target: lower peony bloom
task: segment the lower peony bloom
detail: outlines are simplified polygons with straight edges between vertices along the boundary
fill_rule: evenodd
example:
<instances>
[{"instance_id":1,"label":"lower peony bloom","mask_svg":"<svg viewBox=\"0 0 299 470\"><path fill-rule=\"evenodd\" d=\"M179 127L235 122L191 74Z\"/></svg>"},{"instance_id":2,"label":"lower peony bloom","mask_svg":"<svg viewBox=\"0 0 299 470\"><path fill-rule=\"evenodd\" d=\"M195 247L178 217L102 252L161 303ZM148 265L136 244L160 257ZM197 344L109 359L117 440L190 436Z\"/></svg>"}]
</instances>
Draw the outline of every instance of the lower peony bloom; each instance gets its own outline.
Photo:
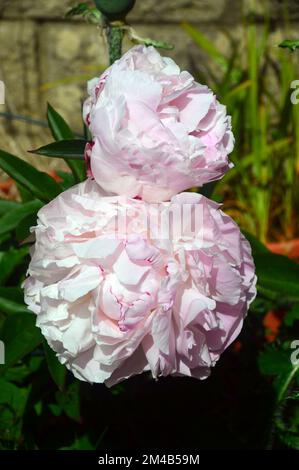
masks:
<instances>
[{"instance_id":1,"label":"lower peony bloom","mask_svg":"<svg viewBox=\"0 0 299 470\"><path fill-rule=\"evenodd\" d=\"M183 193L162 204L148 204L143 201L122 196L107 197L91 179L63 193L39 211L37 225L34 229L36 239L25 285L25 300L29 307L37 316L37 324L51 347L56 351L58 359L81 380L103 383L110 386L126 378L144 371L151 371L154 378L171 374L191 376L202 379L207 377L223 351L238 335L249 306L255 295L255 281L254 266L249 245L234 222L220 210L217 204L196 193ZM178 209L186 209L179 224ZM199 224L194 227L196 214Z\"/></svg>"}]
</instances>

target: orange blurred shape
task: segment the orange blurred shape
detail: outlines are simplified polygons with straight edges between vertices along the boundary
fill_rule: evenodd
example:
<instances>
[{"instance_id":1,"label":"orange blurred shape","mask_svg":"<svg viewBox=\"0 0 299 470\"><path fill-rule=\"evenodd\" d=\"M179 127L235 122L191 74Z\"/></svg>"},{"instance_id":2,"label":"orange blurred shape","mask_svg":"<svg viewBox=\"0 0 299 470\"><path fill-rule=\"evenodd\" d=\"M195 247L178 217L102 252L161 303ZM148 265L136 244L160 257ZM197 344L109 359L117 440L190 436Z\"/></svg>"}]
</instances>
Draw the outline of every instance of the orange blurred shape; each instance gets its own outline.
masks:
<instances>
[{"instance_id":1,"label":"orange blurred shape","mask_svg":"<svg viewBox=\"0 0 299 470\"><path fill-rule=\"evenodd\" d=\"M279 254L287 256L292 259L298 259L299 261L299 239L295 239L293 240L281 242L267 243L267 246L269 250L277 254Z\"/></svg>"},{"instance_id":2,"label":"orange blurred shape","mask_svg":"<svg viewBox=\"0 0 299 470\"><path fill-rule=\"evenodd\" d=\"M54 170L50 170L49 172L48 170L48 174L57 182L58 182L58 183L63 181L63 180Z\"/></svg>"},{"instance_id":3,"label":"orange blurred shape","mask_svg":"<svg viewBox=\"0 0 299 470\"><path fill-rule=\"evenodd\" d=\"M282 322L282 321L278 313L272 310L270 310L265 316L263 319L263 324L266 330L265 339L266 337L267 342L272 342L275 340L279 333L280 326Z\"/></svg>"},{"instance_id":4,"label":"orange blurred shape","mask_svg":"<svg viewBox=\"0 0 299 470\"><path fill-rule=\"evenodd\" d=\"M242 347L242 342L239 340L235 341L232 345L232 351L235 353L241 352L240 351Z\"/></svg>"},{"instance_id":5,"label":"orange blurred shape","mask_svg":"<svg viewBox=\"0 0 299 470\"><path fill-rule=\"evenodd\" d=\"M10 190L14 183L14 181L10 178L5 181L1 182L0 183L0 191L2 191L6 194L8 194Z\"/></svg>"}]
</instances>

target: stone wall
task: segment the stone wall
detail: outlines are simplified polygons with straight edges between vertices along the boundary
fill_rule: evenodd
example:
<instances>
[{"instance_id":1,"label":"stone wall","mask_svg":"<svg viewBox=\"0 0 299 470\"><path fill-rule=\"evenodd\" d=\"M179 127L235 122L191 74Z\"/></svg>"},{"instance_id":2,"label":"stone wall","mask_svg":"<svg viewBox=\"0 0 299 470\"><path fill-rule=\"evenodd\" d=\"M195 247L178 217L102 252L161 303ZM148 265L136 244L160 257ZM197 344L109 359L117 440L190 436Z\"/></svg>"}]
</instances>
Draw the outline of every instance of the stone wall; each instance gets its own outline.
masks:
<instances>
[{"instance_id":1,"label":"stone wall","mask_svg":"<svg viewBox=\"0 0 299 470\"><path fill-rule=\"evenodd\" d=\"M45 121L46 103L50 102L67 120L78 134L82 129L80 113L81 103L86 95L86 81L100 72L108 64L104 42L99 29L80 20L65 20L64 14L70 6L80 2L73 0L0 0L0 79L6 84L6 105L0 105L0 112L6 112L28 116L40 121ZM198 69L204 70L209 59L193 42L181 26L182 21L191 23L208 36L219 50L225 54L229 54L231 38L239 40L241 44L244 39L243 22L247 14L254 13L254 20L261 29L266 17L269 21L273 44L277 44L280 39L298 30L299 14L299 2L295 0L291 1L213 0L137 0L137 5L127 20L136 28L140 35L168 41L175 44L175 49L168 54L176 59L183 68L193 69L195 64ZM26 155L27 150L49 142L51 138L46 128L35 124L15 120L11 121L0 117L0 147L36 162L39 167L54 167L56 162ZM284 31L285 17L290 20L288 34ZM130 47L127 41L125 48Z\"/></svg>"}]
</instances>

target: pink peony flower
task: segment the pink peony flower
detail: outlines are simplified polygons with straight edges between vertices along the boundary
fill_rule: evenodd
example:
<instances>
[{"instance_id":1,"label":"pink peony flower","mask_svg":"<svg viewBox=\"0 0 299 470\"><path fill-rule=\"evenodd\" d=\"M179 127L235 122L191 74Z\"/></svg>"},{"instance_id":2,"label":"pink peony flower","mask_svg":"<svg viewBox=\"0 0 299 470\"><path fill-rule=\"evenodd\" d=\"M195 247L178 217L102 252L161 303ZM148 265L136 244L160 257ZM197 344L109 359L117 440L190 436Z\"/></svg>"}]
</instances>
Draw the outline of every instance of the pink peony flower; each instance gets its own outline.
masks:
<instances>
[{"instance_id":1,"label":"pink peony flower","mask_svg":"<svg viewBox=\"0 0 299 470\"><path fill-rule=\"evenodd\" d=\"M226 108L218 102L215 96L208 87L195 82L193 77L186 71L182 72L172 59L161 57L154 47L136 46L110 67L101 77L90 80L88 88L90 97L86 101L84 107L84 117L93 137L93 147L87 149L93 176L97 182L104 190L117 194L125 194L131 197L140 196L144 201L155 202L168 200L175 194L195 186L199 186L221 178L232 165L228 161L228 154L233 150L234 140L231 130L231 119L226 113Z\"/></svg>"},{"instance_id":2,"label":"pink peony flower","mask_svg":"<svg viewBox=\"0 0 299 470\"><path fill-rule=\"evenodd\" d=\"M37 226L33 229L36 239L25 285L26 303L37 316L37 324L60 360L81 380L104 383L110 386L126 378L144 371L151 371L154 378L171 374L191 376L202 379L207 377L223 351L238 335L248 308L255 295L255 276L250 247L234 222L220 210L217 204L196 193L183 193L162 204L148 204L143 201L122 196L107 197L93 180L88 180L63 193L39 211ZM170 214L178 214L177 208L185 210L180 225Z\"/></svg>"}]
</instances>

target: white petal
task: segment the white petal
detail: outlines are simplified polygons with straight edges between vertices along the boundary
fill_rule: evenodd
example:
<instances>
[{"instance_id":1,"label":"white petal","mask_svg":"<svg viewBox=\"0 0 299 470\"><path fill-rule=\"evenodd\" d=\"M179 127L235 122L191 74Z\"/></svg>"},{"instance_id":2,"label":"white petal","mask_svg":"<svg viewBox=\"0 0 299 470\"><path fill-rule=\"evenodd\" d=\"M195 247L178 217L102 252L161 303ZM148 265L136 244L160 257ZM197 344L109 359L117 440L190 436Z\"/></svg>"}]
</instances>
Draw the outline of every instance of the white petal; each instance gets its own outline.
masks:
<instances>
[{"instance_id":1,"label":"white petal","mask_svg":"<svg viewBox=\"0 0 299 470\"><path fill-rule=\"evenodd\" d=\"M92 266L90 267L86 267L75 277L58 282L58 286L60 297L70 302L73 302L93 290L98 286L102 279L102 275L100 269L97 267Z\"/></svg>"},{"instance_id":2,"label":"white petal","mask_svg":"<svg viewBox=\"0 0 299 470\"><path fill-rule=\"evenodd\" d=\"M151 266L143 266L132 263L132 262L124 250L119 257L114 265L114 271L119 281L124 284L131 285L137 285L141 281L145 274L149 272Z\"/></svg>"}]
</instances>

